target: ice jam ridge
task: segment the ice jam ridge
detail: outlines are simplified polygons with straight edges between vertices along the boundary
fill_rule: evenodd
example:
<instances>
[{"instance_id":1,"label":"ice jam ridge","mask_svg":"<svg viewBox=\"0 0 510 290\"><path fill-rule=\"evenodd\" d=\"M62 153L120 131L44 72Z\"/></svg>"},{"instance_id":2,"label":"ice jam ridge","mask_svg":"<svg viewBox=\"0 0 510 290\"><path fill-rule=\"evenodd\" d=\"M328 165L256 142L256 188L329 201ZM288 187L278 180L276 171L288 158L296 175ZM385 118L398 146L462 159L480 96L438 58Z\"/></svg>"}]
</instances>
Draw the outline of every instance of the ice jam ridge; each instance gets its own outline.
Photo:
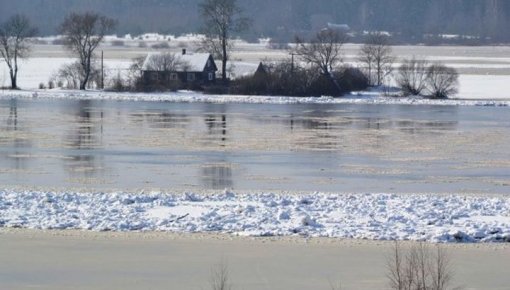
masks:
<instances>
[{"instance_id":1,"label":"ice jam ridge","mask_svg":"<svg viewBox=\"0 0 510 290\"><path fill-rule=\"evenodd\" d=\"M35 229L74 229L100 231L159 231L182 232L208 232L250 236L287 236L326 237L379 240L411 240L435 242L510 242L510 198L461 195L405 194L328 194L324 193L298 194L254 193L239 194L229 191L216 194L199 194L193 193L175 194L155 192L147 193L83 193L61 192L20 191L2 190L0 194L0 227L13 227Z\"/></svg>"}]
</instances>

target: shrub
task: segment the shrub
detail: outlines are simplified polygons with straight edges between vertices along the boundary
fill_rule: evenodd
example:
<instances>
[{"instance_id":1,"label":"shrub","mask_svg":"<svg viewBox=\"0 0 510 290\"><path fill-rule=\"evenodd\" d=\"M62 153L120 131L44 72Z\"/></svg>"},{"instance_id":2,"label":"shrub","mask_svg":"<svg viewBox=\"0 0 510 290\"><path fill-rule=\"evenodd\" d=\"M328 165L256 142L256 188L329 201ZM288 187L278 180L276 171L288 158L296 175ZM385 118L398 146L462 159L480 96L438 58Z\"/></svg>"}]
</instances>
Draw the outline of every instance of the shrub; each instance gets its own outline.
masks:
<instances>
[{"instance_id":1,"label":"shrub","mask_svg":"<svg viewBox=\"0 0 510 290\"><path fill-rule=\"evenodd\" d=\"M80 85L80 81L84 76L84 72L82 67L80 63L76 62L70 64L66 64L61 67L53 78L55 80L60 84L59 87L65 87L69 89L78 89ZM92 88L99 86L101 82L101 71L96 66L92 66L88 84L87 87Z\"/></svg>"},{"instance_id":2,"label":"shrub","mask_svg":"<svg viewBox=\"0 0 510 290\"><path fill-rule=\"evenodd\" d=\"M367 77L360 69L352 67L345 67L338 71L335 75L335 79L336 78L340 86L344 92L360 91L366 89L369 85L369 81Z\"/></svg>"},{"instance_id":3,"label":"shrub","mask_svg":"<svg viewBox=\"0 0 510 290\"><path fill-rule=\"evenodd\" d=\"M289 60L273 64L265 65L265 71L259 72L252 76L240 78L234 81L231 91L233 93L252 95L276 95L299 96L320 96L324 95L333 96L339 96L353 90L362 90L368 87L368 82L366 78L359 69L347 67L343 68L329 76L322 75L319 70L315 68L305 68L297 65L293 65Z\"/></svg>"},{"instance_id":4,"label":"shrub","mask_svg":"<svg viewBox=\"0 0 510 290\"><path fill-rule=\"evenodd\" d=\"M432 64L427 70L426 90L429 94L429 97L435 99L442 99L447 98L451 95L457 93L458 81L458 75L457 71L453 68L440 64Z\"/></svg>"},{"instance_id":5,"label":"shrub","mask_svg":"<svg viewBox=\"0 0 510 290\"><path fill-rule=\"evenodd\" d=\"M424 60L418 60L415 58L411 58L413 59L404 60L402 65L399 67L398 72L396 77L396 81L398 85L401 89L404 96L417 95L421 95L425 88L427 77L427 70L428 62Z\"/></svg>"},{"instance_id":6,"label":"shrub","mask_svg":"<svg viewBox=\"0 0 510 290\"><path fill-rule=\"evenodd\" d=\"M453 273L451 269L451 259L447 252L439 245L433 250L428 246L423 243L410 247L407 252L403 251L400 245L396 242L393 252L387 259L389 285L391 289L400 290L425 290L429 289L440 290L444 290L451 289L450 285L453 277Z\"/></svg>"}]
</instances>

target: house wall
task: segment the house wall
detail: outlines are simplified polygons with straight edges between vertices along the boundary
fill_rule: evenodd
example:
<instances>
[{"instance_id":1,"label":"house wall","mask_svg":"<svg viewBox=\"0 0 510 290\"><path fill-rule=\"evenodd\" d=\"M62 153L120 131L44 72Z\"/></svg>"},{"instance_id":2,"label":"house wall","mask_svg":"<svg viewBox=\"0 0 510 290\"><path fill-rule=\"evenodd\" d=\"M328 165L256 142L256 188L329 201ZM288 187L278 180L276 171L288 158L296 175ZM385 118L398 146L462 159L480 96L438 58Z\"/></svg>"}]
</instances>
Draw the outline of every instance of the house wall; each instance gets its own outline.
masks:
<instances>
[{"instance_id":1,"label":"house wall","mask_svg":"<svg viewBox=\"0 0 510 290\"><path fill-rule=\"evenodd\" d=\"M216 82L216 78L215 71L193 72L172 72L150 71L143 71L142 76L143 82L146 87L155 86L163 86L163 87L175 85L178 81L185 84L196 85L204 85L213 84ZM212 74L212 79L208 78L210 73ZM176 75L177 79L174 79Z\"/></svg>"}]
</instances>

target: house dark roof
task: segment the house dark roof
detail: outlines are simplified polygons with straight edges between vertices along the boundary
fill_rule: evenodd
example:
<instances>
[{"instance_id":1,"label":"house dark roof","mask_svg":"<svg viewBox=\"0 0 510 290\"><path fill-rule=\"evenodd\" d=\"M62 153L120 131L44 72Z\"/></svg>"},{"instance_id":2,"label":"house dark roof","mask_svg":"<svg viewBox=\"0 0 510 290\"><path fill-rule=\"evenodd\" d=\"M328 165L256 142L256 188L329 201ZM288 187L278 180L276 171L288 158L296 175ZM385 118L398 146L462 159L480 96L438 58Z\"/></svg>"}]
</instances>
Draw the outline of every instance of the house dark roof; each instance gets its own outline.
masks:
<instances>
[{"instance_id":1,"label":"house dark roof","mask_svg":"<svg viewBox=\"0 0 510 290\"><path fill-rule=\"evenodd\" d=\"M181 61L187 64L187 69L192 72L203 72L206 67L208 61L212 54L206 53L191 53L187 54L175 53L175 57ZM146 58L141 69L145 71L149 70L149 64L151 63L151 59L157 56L162 54L160 53L150 53Z\"/></svg>"}]
</instances>

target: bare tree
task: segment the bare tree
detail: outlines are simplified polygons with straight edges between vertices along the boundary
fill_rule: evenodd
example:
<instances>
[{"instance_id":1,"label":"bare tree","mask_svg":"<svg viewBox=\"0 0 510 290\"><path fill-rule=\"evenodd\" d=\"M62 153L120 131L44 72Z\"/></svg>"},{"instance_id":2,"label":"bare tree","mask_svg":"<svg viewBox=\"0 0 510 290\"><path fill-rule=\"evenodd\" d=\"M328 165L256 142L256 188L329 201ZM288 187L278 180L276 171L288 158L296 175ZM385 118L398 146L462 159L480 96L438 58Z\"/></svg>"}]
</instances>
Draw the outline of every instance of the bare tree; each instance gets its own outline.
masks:
<instances>
[{"instance_id":1,"label":"bare tree","mask_svg":"<svg viewBox=\"0 0 510 290\"><path fill-rule=\"evenodd\" d=\"M434 252L431 248L423 243L418 244L410 247L405 254L398 242L396 242L392 253L387 261L389 285L391 289L400 290L436 290L459 289L457 288L451 288L451 284L453 276L450 264L450 258L448 254L439 244Z\"/></svg>"},{"instance_id":2,"label":"bare tree","mask_svg":"<svg viewBox=\"0 0 510 290\"><path fill-rule=\"evenodd\" d=\"M186 71L190 69L190 64L182 59L180 56L172 53L163 53L161 54L155 54L150 56L145 65L147 70L158 71L164 71L166 72L179 70Z\"/></svg>"},{"instance_id":3,"label":"bare tree","mask_svg":"<svg viewBox=\"0 0 510 290\"><path fill-rule=\"evenodd\" d=\"M385 78L392 72L395 59L392 55L392 49L389 36L380 32L376 32L368 35L365 43L361 49L358 60L365 65L366 74L370 84L380 86L383 84Z\"/></svg>"},{"instance_id":4,"label":"bare tree","mask_svg":"<svg viewBox=\"0 0 510 290\"><path fill-rule=\"evenodd\" d=\"M85 90L91 74L92 60L94 56L94 51L103 40L105 35L111 31L115 27L116 23L113 19L108 18L92 12L87 12L85 13L72 13L67 16L59 28L60 33L64 36L64 43L68 49L77 55L80 64L83 71L83 79L80 80L80 90Z\"/></svg>"},{"instance_id":5,"label":"bare tree","mask_svg":"<svg viewBox=\"0 0 510 290\"><path fill-rule=\"evenodd\" d=\"M335 66L342 61L342 46L347 40L347 35L336 30L326 29L317 33L313 39L308 44L302 39L298 37L296 39L296 44L295 53L301 57L306 63L316 66L321 70L322 74L329 77Z\"/></svg>"},{"instance_id":6,"label":"bare tree","mask_svg":"<svg viewBox=\"0 0 510 290\"><path fill-rule=\"evenodd\" d=\"M458 81L458 75L457 71L453 68L438 63L432 65L427 69L427 73L426 88L431 98L442 99L447 98L451 95L457 93Z\"/></svg>"},{"instance_id":7,"label":"bare tree","mask_svg":"<svg viewBox=\"0 0 510 290\"><path fill-rule=\"evenodd\" d=\"M414 95L421 95L424 90L426 85L427 75L427 70L428 62L424 60L419 60L413 57L412 59L408 59L403 61L402 65L399 67L396 79L397 84L401 88L402 92L405 96Z\"/></svg>"},{"instance_id":8,"label":"bare tree","mask_svg":"<svg viewBox=\"0 0 510 290\"><path fill-rule=\"evenodd\" d=\"M217 265L216 266L216 267L211 270L211 278L210 282L212 290L231 290L232 286L230 282L230 273L229 271L227 262L223 261Z\"/></svg>"},{"instance_id":9,"label":"bare tree","mask_svg":"<svg viewBox=\"0 0 510 290\"><path fill-rule=\"evenodd\" d=\"M37 31L30 23L29 19L23 15L14 15L5 22L0 25L0 54L9 68L9 72L11 81L11 89L17 89L17 77L19 69L18 59L23 59L28 57L30 52L30 44L29 39L35 35Z\"/></svg>"},{"instance_id":10,"label":"bare tree","mask_svg":"<svg viewBox=\"0 0 510 290\"><path fill-rule=\"evenodd\" d=\"M242 11L238 6L236 0L204 0L199 7L204 23L204 29L205 37L201 44L201 50L213 53L215 58L220 58L222 62L222 80L226 85L227 77L227 63L229 59L231 50L233 46L231 39L233 33L240 32L246 30L250 21L248 18L242 16Z\"/></svg>"},{"instance_id":11,"label":"bare tree","mask_svg":"<svg viewBox=\"0 0 510 290\"><path fill-rule=\"evenodd\" d=\"M308 64L317 67L328 82L332 83L339 94L343 91L339 84L332 75L334 69L342 60L342 47L348 38L346 34L337 30L329 29L324 29L317 33L313 39L308 43L304 42L302 38L296 37L296 46L294 52L298 55Z\"/></svg>"}]
</instances>

